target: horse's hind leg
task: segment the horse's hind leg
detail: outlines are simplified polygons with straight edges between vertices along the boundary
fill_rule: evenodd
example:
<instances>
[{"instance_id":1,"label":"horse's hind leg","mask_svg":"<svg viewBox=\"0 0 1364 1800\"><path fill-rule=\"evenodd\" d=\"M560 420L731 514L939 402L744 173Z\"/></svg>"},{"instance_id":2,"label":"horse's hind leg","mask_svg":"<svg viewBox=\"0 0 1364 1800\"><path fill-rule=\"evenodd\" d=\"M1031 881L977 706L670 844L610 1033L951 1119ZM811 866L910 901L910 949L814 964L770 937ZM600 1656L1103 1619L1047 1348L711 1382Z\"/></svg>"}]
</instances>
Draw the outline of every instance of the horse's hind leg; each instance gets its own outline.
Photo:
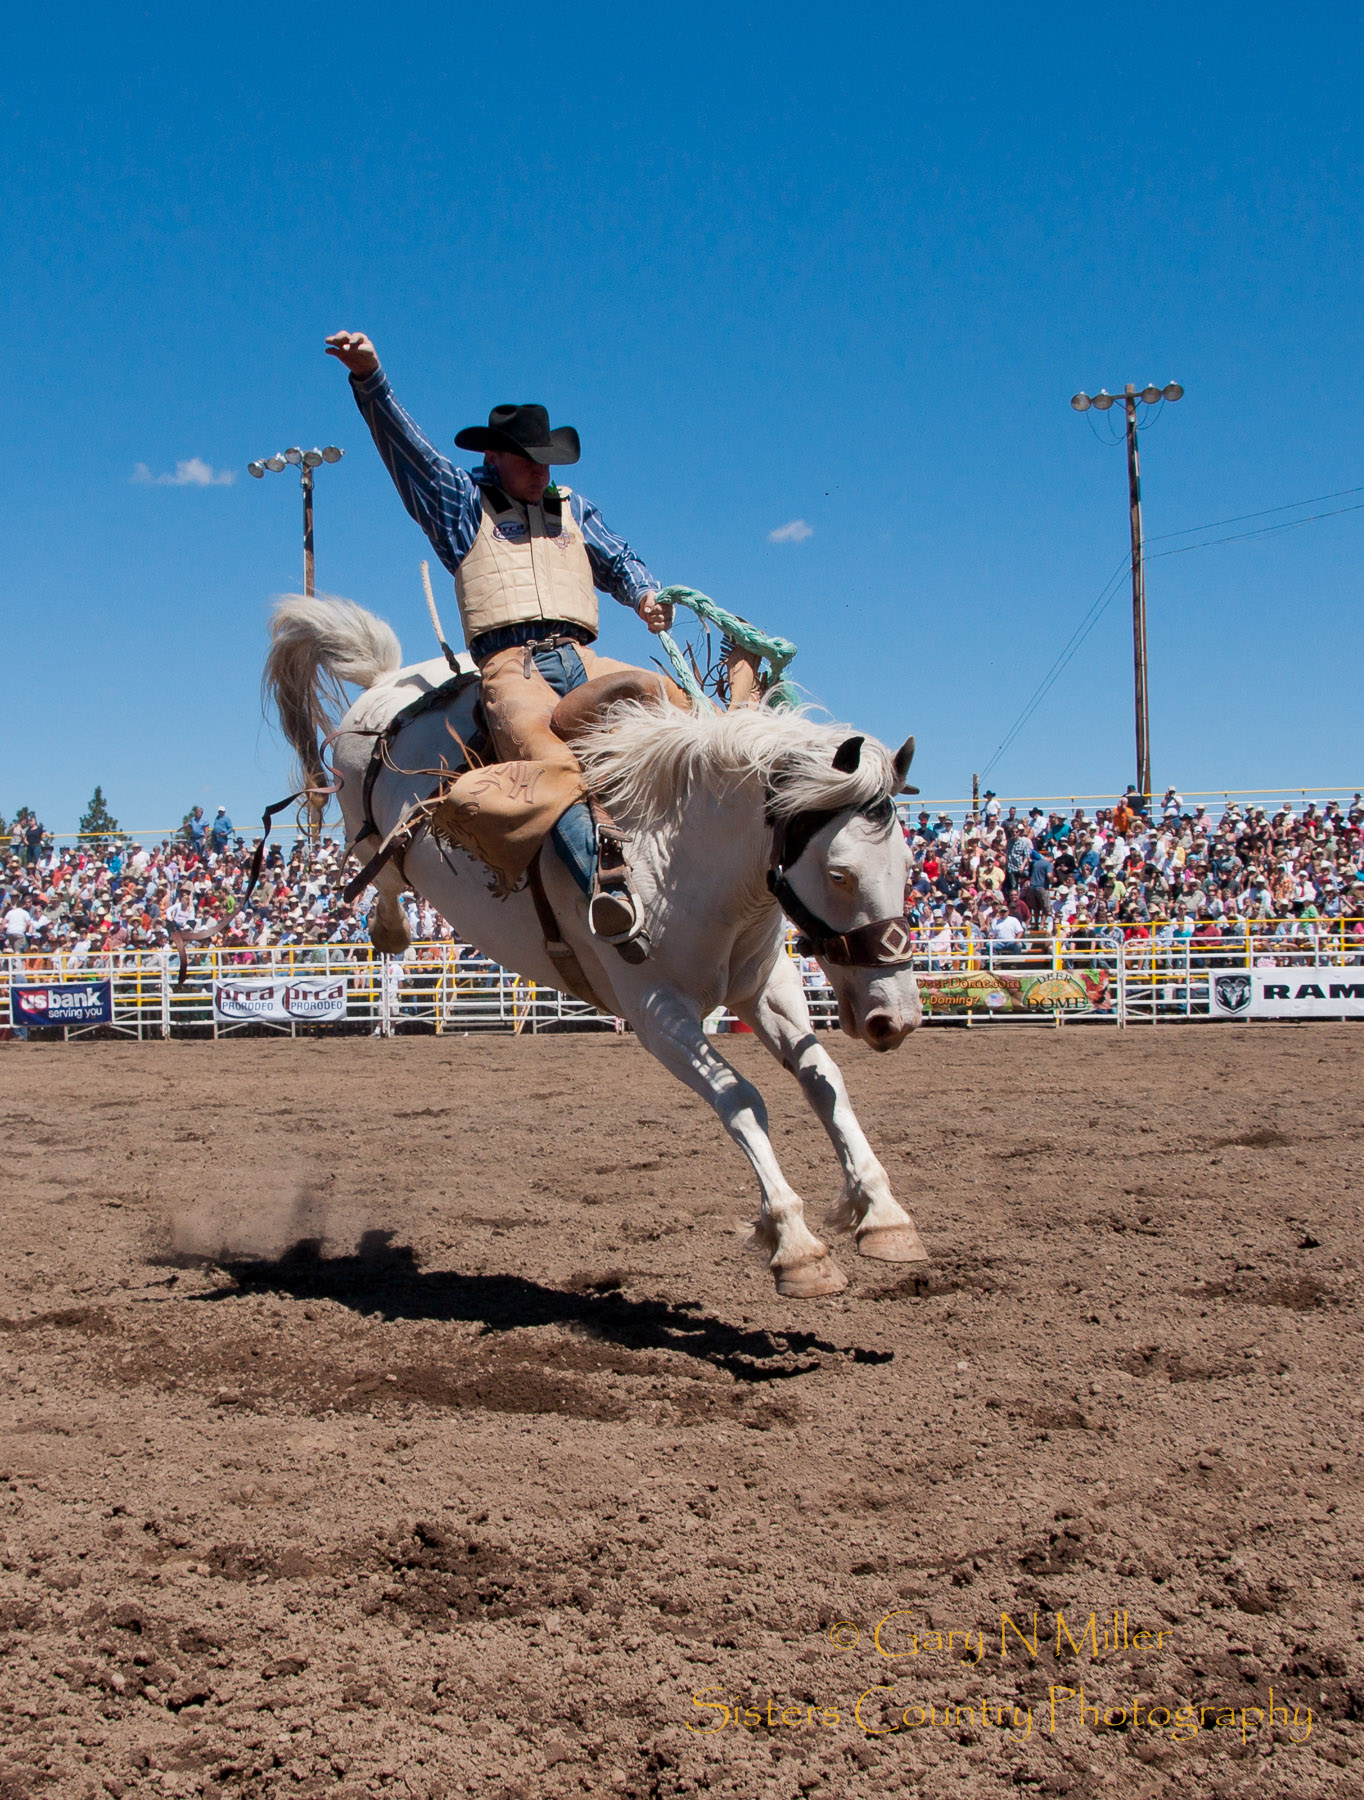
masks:
<instances>
[{"instance_id":1,"label":"horse's hind leg","mask_svg":"<svg viewBox=\"0 0 1364 1800\"><path fill-rule=\"evenodd\" d=\"M401 955L410 947L411 935L407 919L399 902L406 883L391 861L379 873L375 879L377 898L368 920L369 937L374 947L383 955Z\"/></svg>"},{"instance_id":2,"label":"horse's hind leg","mask_svg":"<svg viewBox=\"0 0 1364 1800\"><path fill-rule=\"evenodd\" d=\"M839 1292L847 1283L825 1244L806 1225L802 1200L782 1175L768 1134L766 1109L759 1092L721 1057L706 1037L699 1020L675 990L661 986L645 993L631 1013L639 1039L664 1066L709 1102L755 1169L762 1195L761 1213L754 1228L756 1242L769 1253L769 1266L775 1275L778 1293L786 1297L813 1297Z\"/></svg>"},{"instance_id":3,"label":"horse's hind leg","mask_svg":"<svg viewBox=\"0 0 1364 1800\"><path fill-rule=\"evenodd\" d=\"M734 1004L734 1010L796 1079L832 1141L844 1173L845 1193L829 1222L835 1230L852 1230L860 1253L874 1259L899 1262L927 1262L928 1254L909 1213L895 1200L885 1170L873 1152L852 1107L840 1069L815 1036L796 966L783 956L766 986L751 1002Z\"/></svg>"}]
</instances>

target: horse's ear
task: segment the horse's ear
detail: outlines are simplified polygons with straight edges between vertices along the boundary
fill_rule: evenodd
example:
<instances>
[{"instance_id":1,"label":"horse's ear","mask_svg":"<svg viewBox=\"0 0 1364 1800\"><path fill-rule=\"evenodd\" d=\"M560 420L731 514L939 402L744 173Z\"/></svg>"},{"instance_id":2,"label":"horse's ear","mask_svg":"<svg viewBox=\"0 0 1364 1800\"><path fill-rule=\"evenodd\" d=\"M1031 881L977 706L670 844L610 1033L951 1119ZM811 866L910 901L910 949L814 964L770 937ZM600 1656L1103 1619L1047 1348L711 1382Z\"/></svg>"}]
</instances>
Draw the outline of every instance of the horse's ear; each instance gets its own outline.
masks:
<instances>
[{"instance_id":1,"label":"horse's ear","mask_svg":"<svg viewBox=\"0 0 1364 1800\"><path fill-rule=\"evenodd\" d=\"M862 735L846 738L838 747L833 756L832 765L835 770L849 774L855 771L859 765L861 750L865 740Z\"/></svg>"},{"instance_id":2,"label":"horse's ear","mask_svg":"<svg viewBox=\"0 0 1364 1800\"><path fill-rule=\"evenodd\" d=\"M893 762L894 784L891 792L903 792L916 795L921 790L908 784L906 779L915 754L915 738L910 736L896 753Z\"/></svg>"}]
</instances>

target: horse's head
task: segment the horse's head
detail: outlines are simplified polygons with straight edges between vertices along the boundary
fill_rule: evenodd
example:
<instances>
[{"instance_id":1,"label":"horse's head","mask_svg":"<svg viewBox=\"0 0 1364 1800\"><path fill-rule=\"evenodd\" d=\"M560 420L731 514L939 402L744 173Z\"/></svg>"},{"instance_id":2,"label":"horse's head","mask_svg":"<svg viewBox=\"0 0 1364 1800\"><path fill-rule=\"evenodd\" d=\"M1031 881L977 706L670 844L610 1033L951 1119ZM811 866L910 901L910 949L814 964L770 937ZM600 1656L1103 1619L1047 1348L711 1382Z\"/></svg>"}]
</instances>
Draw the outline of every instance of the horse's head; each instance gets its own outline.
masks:
<instances>
[{"instance_id":1,"label":"horse's head","mask_svg":"<svg viewBox=\"0 0 1364 1800\"><path fill-rule=\"evenodd\" d=\"M904 898L909 865L908 850L889 793L856 807L798 812L777 825L769 887L800 934L800 949L816 957L834 989L843 1031L880 1051L894 1049L921 1021L921 1004L910 962L910 928L904 918ZM855 768L862 739L847 739L835 755L835 768ZM914 750L911 739L895 758L896 787L902 785Z\"/></svg>"}]
</instances>

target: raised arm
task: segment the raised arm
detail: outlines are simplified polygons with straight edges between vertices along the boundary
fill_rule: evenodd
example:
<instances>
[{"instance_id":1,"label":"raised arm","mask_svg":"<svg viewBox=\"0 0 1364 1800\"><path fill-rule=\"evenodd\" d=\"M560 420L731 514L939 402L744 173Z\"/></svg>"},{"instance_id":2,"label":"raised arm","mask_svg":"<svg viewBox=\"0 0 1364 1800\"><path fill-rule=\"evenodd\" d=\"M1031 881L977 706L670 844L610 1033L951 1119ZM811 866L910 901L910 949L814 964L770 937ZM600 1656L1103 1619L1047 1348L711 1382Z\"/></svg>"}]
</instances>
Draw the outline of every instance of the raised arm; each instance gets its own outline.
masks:
<instances>
[{"instance_id":1,"label":"raised arm","mask_svg":"<svg viewBox=\"0 0 1364 1800\"><path fill-rule=\"evenodd\" d=\"M326 353L337 358L348 369L356 402L406 509L426 534L440 560L452 575L476 538L481 516L481 503L476 486L467 472L439 453L396 400L372 342L364 333L343 331L326 338Z\"/></svg>"}]
</instances>

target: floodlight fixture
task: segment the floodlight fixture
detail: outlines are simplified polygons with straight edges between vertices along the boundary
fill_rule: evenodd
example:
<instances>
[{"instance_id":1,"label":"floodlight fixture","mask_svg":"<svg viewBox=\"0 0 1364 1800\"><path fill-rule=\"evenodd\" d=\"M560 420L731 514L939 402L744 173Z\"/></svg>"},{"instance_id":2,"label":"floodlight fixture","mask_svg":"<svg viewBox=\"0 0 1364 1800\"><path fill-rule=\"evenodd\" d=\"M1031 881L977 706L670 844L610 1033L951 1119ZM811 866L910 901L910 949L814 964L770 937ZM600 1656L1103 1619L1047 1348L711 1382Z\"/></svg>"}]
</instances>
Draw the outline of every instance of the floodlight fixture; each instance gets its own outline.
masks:
<instances>
[{"instance_id":1,"label":"floodlight fixture","mask_svg":"<svg viewBox=\"0 0 1364 1800\"><path fill-rule=\"evenodd\" d=\"M1099 394L1093 397L1092 404L1097 410L1108 411L1115 403L1115 397L1109 394L1106 389L1102 389Z\"/></svg>"},{"instance_id":2,"label":"floodlight fixture","mask_svg":"<svg viewBox=\"0 0 1364 1800\"><path fill-rule=\"evenodd\" d=\"M1162 390L1154 385L1149 385L1140 391L1139 398L1147 404L1154 404L1162 399Z\"/></svg>"},{"instance_id":3,"label":"floodlight fixture","mask_svg":"<svg viewBox=\"0 0 1364 1800\"><path fill-rule=\"evenodd\" d=\"M314 447L306 451L295 445L271 456L248 463L247 470L253 478L262 479L266 471L279 472L291 466L299 470L303 502L304 524L304 592L310 596L314 591L313 489L315 470L323 464L339 462L344 454L343 450L334 444L321 448Z\"/></svg>"},{"instance_id":4,"label":"floodlight fixture","mask_svg":"<svg viewBox=\"0 0 1364 1800\"><path fill-rule=\"evenodd\" d=\"M1171 381L1162 391L1164 400L1173 402L1183 398L1184 390L1178 382Z\"/></svg>"},{"instance_id":5,"label":"floodlight fixture","mask_svg":"<svg viewBox=\"0 0 1364 1800\"><path fill-rule=\"evenodd\" d=\"M1073 409L1080 413L1090 409L1093 404L1089 395L1082 391L1072 397L1070 403Z\"/></svg>"}]
</instances>

